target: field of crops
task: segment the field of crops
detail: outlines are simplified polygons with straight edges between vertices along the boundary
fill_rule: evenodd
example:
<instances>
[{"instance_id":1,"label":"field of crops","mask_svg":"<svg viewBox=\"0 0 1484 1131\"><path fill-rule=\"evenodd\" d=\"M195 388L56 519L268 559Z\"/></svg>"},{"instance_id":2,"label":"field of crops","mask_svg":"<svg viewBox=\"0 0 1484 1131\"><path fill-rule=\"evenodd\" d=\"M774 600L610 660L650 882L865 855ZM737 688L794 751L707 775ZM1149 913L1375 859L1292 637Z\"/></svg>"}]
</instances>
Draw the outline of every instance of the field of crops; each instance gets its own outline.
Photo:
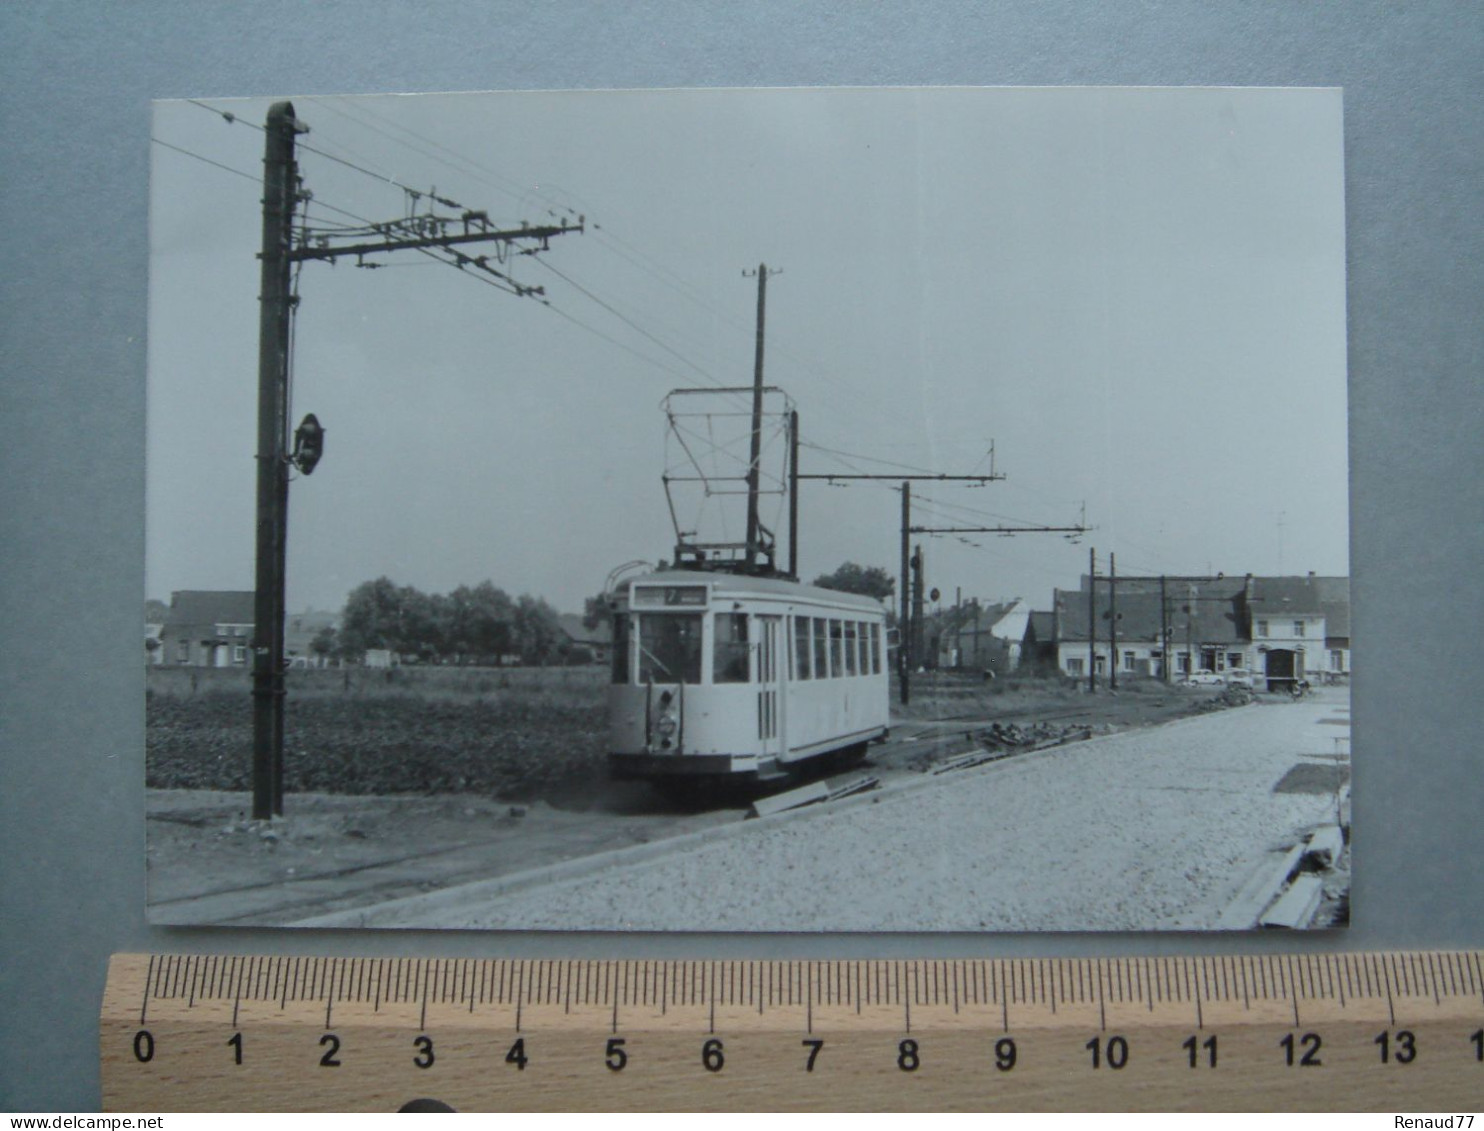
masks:
<instances>
[{"instance_id":1,"label":"field of crops","mask_svg":"<svg viewBox=\"0 0 1484 1131\"><path fill-rule=\"evenodd\" d=\"M362 794L471 792L516 800L557 796L604 779L604 668L527 669L408 668L384 670L354 669L290 672L285 713L285 790ZM251 788L252 740L250 678L242 671L156 668L147 673L147 784L153 788L244 790Z\"/></svg>"}]
</instances>

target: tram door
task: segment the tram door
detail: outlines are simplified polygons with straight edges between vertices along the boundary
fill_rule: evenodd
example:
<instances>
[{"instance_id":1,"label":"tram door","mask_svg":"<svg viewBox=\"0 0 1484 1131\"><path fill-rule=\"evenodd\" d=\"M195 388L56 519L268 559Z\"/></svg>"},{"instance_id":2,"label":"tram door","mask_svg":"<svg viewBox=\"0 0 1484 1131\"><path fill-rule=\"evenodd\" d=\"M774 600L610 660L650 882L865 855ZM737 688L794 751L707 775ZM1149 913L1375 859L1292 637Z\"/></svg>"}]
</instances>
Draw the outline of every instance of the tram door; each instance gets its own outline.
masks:
<instances>
[{"instance_id":1,"label":"tram door","mask_svg":"<svg viewBox=\"0 0 1484 1131\"><path fill-rule=\"evenodd\" d=\"M782 616L757 616L758 633L757 668L758 731L760 742L760 752L764 758L779 757L782 753L782 706L784 699L781 693L782 675L781 669L782 649Z\"/></svg>"}]
</instances>

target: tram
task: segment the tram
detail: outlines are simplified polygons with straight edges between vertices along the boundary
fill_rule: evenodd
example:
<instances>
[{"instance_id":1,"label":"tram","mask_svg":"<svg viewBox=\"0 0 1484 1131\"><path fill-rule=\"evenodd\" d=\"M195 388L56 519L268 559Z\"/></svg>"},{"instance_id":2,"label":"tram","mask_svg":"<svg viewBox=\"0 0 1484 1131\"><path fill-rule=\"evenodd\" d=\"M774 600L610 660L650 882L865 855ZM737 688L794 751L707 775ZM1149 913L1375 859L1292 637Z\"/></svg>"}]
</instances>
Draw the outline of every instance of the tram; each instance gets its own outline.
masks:
<instances>
[{"instance_id":1,"label":"tram","mask_svg":"<svg viewBox=\"0 0 1484 1131\"><path fill-rule=\"evenodd\" d=\"M670 784L701 781L746 783L778 780L830 757L863 755L868 743L887 736L889 696L884 614L880 603L868 597L804 585L783 577L677 568L633 577L615 590L612 676L608 697L609 765L613 778Z\"/></svg>"}]
</instances>

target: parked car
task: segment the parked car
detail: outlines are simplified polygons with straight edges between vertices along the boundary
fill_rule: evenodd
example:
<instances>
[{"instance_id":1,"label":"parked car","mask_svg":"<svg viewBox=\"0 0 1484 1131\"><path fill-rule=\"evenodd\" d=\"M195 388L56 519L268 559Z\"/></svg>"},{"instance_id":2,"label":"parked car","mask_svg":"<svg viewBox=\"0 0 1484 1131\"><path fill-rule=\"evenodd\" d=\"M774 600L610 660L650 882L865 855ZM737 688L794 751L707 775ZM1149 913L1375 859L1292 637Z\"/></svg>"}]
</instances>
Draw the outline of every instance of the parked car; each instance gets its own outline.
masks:
<instances>
[{"instance_id":1,"label":"parked car","mask_svg":"<svg viewBox=\"0 0 1484 1131\"><path fill-rule=\"evenodd\" d=\"M1256 687L1255 676L1251 670L1243 668L1233 668L1224 673L1227 685L1241 686L1250 689Z\"/></svg>"},{"instance_id":2,"label":"parked car","mask_svg":"<svg viewBox=\"0 0 1484 1131\"><path fill-rule=\"evenodd\" d=\"M1226 681L1226 673L1219 673L1204 669L1186 676L1181 682L1183 686L1223 685Z\"/></svg>"}]
</instances>

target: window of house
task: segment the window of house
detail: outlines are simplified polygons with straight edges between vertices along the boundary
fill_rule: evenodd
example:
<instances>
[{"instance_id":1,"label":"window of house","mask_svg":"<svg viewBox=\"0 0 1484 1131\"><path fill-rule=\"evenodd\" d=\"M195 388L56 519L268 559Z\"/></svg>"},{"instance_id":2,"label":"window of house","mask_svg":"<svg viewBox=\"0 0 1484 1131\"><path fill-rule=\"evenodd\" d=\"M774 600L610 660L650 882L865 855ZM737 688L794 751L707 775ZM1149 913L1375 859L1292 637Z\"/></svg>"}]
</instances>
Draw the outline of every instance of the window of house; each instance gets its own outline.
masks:
<instances>
[{"instance_id":1,"label":"window of house","mask_svg":"<svg viewBox=\"0 0 1484 1131\"><path fill-rule=\"evenodd\" d=\"M1239 668L1243 666L1242 661L1242 654L1238 652L1231 652L1226 655L1227 664L1228 668Z\"/></svg>"},{"instance_id":2,"label":"window of house","mask_svg":"<svg viewBox=\"0 0 1484 1131\"><path fill-rule=\"evenodd\" d=\"M714 620L713 663L713 682L717 684L748 682L749 675L748 620L746 613L717 613Z\"/></svg>"},{"instance_id":3,"label":"window of house","mask_svg":"<svg viewBox=\"0 0 1484 1131\"><path fill-rule=\"evenodd\" d=\"M681 683L696 684L700 683L702 620L701 613L691 614L647 614L639 617L639 679L641 683Z\"/></svg>"},{"instance_id":4,"label":"window of house","mask_svg":"<svg viewBox=\"0 0 1484 1131\"><path fill-rule=\"evenodd\" d=\"M190 645L188 641L180 641L177 646L177 660L181 663L188 663L190 658Z\"/></svg>"},{"instance_id":5,"label":"window of house","mask_svg":"<svg viewBox=\"0 0 1484 1131\"><path fill-rule=\"evenodd\" d=\"M238 645L233 646L233 662L237 664L243 664L246 660L246 646Z\"/></svg>"},{"instance_id":6,"label":"window of house","mask_svg":"<svg viewBox=\"0 0 1484 1131\"><path fill-rule=\"evenodd\" d=\"M795 679L806 680L811 678L811 669L810 620L805 617L793 617L793 626L795 653Z\"/></svg>"},{"instance_id":7,"label":"window of house","mask_svg":"<svg viewBox=\"0 0 1484 1131\"><path fill-rule=\"evenodd\" d=\"M1256 635L1259 637L1267 637L1269 634L1269 622L1266 620L1258 620L1257 625L1257 631Z\"/></svg>"},{"instance_id":8,"label":"window of house","mask_svg":"<svg viewBox=\"0 0 1484 1131\"><path fill-rule=\"evenodd\" d=\"M1300 620L1293 621L1293 635L1296 637L1303 637L1305 634L1305 622Z\"/></svg>"},{"instance_id":9,"label":"window of house","mask_svg":"<svg viewBox=\"0 0 1484 1131\"><path fill-rule=\"evenodd\" d=\"M827 644L827 621L822 618L814 618L812 622L813 627L814 657L813 669L815 678L829 678L832 674L829 666Z\"/></svg>"},{"instance_id":10,"label":"window of house","mask_svg":"<svg viewBox=\"0 0 1484 1131\"><path fill-rule=\"evenodd\" d=\"M1176 671L1180 674L1189 674L1191 657L1188 652L1181 652L1176 655Z\"/></svg>"},{"instance_id":11,"label":"window of house","mask_svg":"<svg viewBox=\"0 0 1484 1131\"><path fill-rule=\"evenodd\" d=\"M1332 650L1330 653L1330 666L1332 671L1341 672L1345 671L1344 664L1344 654L1342 650Z\"/></svg>"},{"instance_id":12,"label":"window of house","mask_svg":"<svg viewBox=\"0 0 1484 1131\"><path fill-rule=\"evenodd\" d=\"M1136 657L1134 651L1125 651L1123 654L1123 666L1125 671L1132 671L1135 669Z\"/></svg>"},{"instance_id":13,"label":"window of house","mask_svg":"<svg viewBox=\"0 0 1484 1131\"><path fill-rule=\"evenodd\" d=\"M1065 669L1069 675L1081 676L1084 672L1084 662L1082 658L1078 657L1067 657L1065 665Z\"/></svg>"}]
</instances>

